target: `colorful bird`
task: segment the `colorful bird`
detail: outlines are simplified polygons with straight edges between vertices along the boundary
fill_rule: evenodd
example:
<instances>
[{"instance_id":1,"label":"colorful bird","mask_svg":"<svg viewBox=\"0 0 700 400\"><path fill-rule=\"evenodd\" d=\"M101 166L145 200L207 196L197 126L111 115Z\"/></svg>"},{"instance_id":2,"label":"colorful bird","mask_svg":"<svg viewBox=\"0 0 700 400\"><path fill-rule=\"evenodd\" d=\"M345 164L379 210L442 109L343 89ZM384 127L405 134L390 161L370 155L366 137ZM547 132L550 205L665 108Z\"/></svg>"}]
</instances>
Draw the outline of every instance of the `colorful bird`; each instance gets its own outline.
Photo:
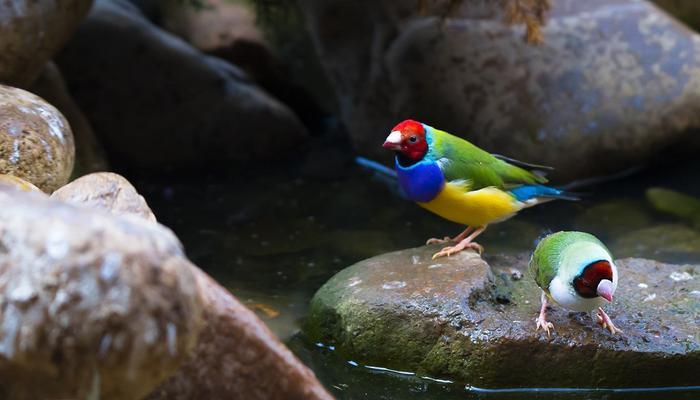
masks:
<instances>
[{"instance_id":1,"label":"colorful bird","mask_svg":"<svg viewBox=\"0 0 700 400\"><path fill-rule=\"evenodd\" d=\"M468 226L465 230L454 238L429 239L426 244L455 242L454 246L449 246L434 254L433 258L452 255L469 247L482 253L483 247L473 241L490 224L500 222L513 216L522 209L555 199L577 200L575 196L558 189L542 185L547 182L543 172L552 168L525 163L498 155L493 155L458 137L413 120L406 120L395 126L382 146L396 153L395 164L399 184L408 197L422 207L448 220Z\"/></svg>"},{"instance_id":2,"label":"colorful bird","mask_svg":"<svg viewBox=\"0 0 700 400\"><path fill-rule=\"evenodd\" d=\"M557 232L541 240L533 253L527 270L542 290L540 314L536 321L536 329L543 328L549 335L553 325L546 320L547 297L565 308L577 311L591 311L597 309L597 321L604 329L608 329L613 334L622 331L615 326L602 307L607 302L612 302L618 281L618 272L610 252L601 241L591 234L580 232Z\"/></svg>"}]
</instances>

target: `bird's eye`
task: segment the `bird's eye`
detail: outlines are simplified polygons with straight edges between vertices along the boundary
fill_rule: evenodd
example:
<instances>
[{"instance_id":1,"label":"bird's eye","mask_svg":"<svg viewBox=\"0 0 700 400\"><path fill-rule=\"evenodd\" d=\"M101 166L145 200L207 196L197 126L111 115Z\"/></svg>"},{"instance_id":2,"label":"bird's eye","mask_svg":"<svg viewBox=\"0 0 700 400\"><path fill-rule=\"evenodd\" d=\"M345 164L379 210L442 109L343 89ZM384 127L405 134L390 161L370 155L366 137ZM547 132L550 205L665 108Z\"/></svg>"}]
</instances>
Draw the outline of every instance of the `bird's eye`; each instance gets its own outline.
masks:
<instances>
[{"instance_id":1,"label":"bird's eye","mask_svg":"<svg viewBox=\"0 0 700 400\"><path fill-rule=\"evenodd\" d=\"M414 135L410 137L409 140L410 142L415 143L417 140L417 136Z\"/></svg>"}]
</instances>

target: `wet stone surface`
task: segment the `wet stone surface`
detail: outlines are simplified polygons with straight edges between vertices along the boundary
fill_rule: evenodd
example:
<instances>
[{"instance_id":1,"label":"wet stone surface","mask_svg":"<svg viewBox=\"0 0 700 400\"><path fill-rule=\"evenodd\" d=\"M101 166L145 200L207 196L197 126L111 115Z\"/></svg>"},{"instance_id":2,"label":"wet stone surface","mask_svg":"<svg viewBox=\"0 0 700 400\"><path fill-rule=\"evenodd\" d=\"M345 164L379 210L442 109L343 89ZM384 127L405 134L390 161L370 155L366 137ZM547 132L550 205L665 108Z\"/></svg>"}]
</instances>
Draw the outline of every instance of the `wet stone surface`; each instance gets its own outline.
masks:
<instances>
[{"instance_id":1,"label":"wet stone surface","mask_svg":"<svg viewBox=\"0 0 700 400\"><path fill-rule=\"evenodd\" d=\"M338 273L319 290L312 301L310 313L305 326L307 335L314 341L334 345L340 353L355 361L415 372L485 387L551 386L568 387L604 387L694 384L700 359L700 339L697 328L700 318L700 287L698 266L680 266L633 258L617 261L621 277L614 304L607 306L606 311L624 333L614 337L595 324L590 314L571 312L554 305L547 315L556 328L550 340L544 333L535 331L535 318L539 310L539 290L529 275L520 276L525 270L529 255L495 257L489 260L494 270L474 253L464 253L446 259L430 260L435 247L421 247L383 255L360 262Z\"/></svg>"}]
</instances>

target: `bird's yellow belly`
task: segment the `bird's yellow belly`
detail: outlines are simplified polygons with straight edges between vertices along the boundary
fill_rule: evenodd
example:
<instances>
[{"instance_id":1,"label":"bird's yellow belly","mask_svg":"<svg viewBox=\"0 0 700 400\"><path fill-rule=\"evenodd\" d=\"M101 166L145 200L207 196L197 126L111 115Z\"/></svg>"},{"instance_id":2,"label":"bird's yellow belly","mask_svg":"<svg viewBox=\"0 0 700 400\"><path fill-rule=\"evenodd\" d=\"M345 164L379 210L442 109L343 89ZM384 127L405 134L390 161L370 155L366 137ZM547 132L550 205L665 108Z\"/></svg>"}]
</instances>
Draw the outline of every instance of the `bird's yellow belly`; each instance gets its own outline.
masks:
<instances>
[{"instance_id":1,"label":"bird's yellow belly","mask_svg":"<svg viewBox=\"0 0 700 400\"><path fill-rule=\"evenodd\" d=\"M447 183L441 191L433 200L426 202L417 202L420 206L448 220L465 225L474 226L482 226L510 218L524 206L509 194L496 188L486 188L474 191L465 191L465 187L454 184Z\"/></svg>"}]
</instances>

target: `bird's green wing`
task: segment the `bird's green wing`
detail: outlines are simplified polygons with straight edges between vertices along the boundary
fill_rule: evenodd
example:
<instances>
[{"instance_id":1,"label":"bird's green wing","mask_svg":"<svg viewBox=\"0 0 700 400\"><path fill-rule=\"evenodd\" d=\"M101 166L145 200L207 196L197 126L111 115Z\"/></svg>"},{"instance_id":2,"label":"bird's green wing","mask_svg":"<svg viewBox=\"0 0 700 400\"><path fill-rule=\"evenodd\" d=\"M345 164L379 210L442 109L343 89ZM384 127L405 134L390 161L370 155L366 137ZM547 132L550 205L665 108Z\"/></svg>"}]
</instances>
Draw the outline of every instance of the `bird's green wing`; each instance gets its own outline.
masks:
<instances>
[{"instance_id":1,"label":"bird's green wing","mask_svg":"<svg viewBox=\"0 0 700 400\"><path fill-rule=\"evenodd\" d=\"M432 142L428 156L439 162L447 181L463 180L468 181L471 190L475 190L490 186L505 189L524 184L539 184L548 182L545 177L496 157L465 140L438 129L432 128Z\"/></svg>"}]
</instances>

